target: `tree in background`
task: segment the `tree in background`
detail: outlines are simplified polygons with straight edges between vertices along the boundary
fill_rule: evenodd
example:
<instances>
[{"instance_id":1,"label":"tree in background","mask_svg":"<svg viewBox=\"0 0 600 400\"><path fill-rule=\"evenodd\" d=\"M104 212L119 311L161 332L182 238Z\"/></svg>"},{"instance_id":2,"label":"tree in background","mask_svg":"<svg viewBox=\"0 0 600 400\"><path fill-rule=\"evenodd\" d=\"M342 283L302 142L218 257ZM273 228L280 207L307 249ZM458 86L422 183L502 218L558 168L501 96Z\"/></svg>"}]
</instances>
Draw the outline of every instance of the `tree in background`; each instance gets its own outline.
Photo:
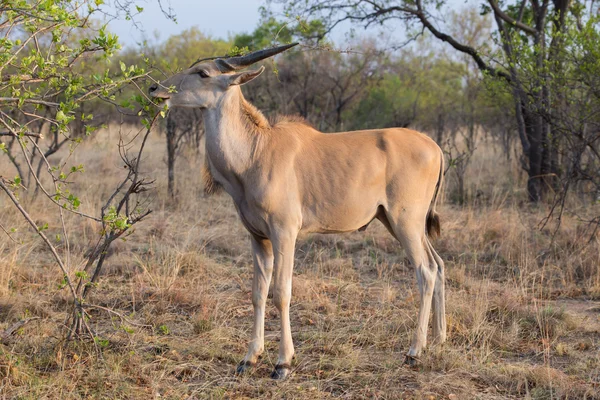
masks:
<instances>
[{"instance_id":1,"label":"tree in background","mask_svg":"<svg viewBox=\"0 0 600 400\"><path fill-rule=\"evenodd\" d=\"M557 230L566 207L567 194L574 191L582 201L582 205L570 211L587 223L592 239L600 229L600 215L594 213L597 208L589 207L589 203L600 205L600 33L598 26L599 19L591 19L584 23L579 21L560 36L561 45L553 56L553 62L549 64L541 71L535 71L531 74L537 79L546 79L548 83L548 91L551 102L548 108L537 110L536 114L548 125L552 134L551 138L557 150L556 161L561 173L557 183L558 188L553 199L553 212L543 224L555 218Z\"/></svg>"},{"instance_id":2,"label":"tree in background","mask_svg":"<svg viewBox=\"0 0 600 400\"><path fill-rule=\"evenodd\" d=\"M231 43L223 40L213 39L203 34L198 28L195 27L184 31L180 34L172 36L159 46L149 49L153 56L159 63L161 70L165 71L160 79L163 79L182 69L188 68L193 62L200 58L219 56L227 54L231 48ZM169 110L166 123L167 160L168 172L168 192L174 199L176 194L175 179L175 165L177 157L184 144L188 144L198 149L204 130L200 110L184 109Z\"/></svg>"},{"instance_id":3,"label":"tree in background","mask_svg":"<svg viewBox=\"0 0 600 400\"><path fill-rule=\"evenodd\" d=\"M131 63L141 62L146 57L152 60L154 68L158 70L153 76L159 81L164 79L179 71L187 68L198 59L226 55L231 49L231 42L219 39L214 39L204 34L197 27L193 27L170 37L162 43L154 44L145 43L141 49L133 49L119 56L120 60ZM175 109L169 111L166 117L165 132L167 155L168 193L174 200L176 193L175 169L177 159L182 149L187 145L191 146L198 151L200 147L200 141L204 133L201 114L199 110L185 109Z\"/></svg>"},{"instance_id":4,"label":"tree in background","mask_svg":"<svg viewBox=\"0 0 600 400\"><path fill-rule=\"evenodd\" d=\"M185 145L190 146L197 154L201 147L201 140L204 135L204 126L200 109L175 108L170 110L166 118L166 130L165 128L167 147L167 165L168 181L167 190L172 199L176 199L175 174L175 163L178 156Z\"/></svg>"}]
</instances>

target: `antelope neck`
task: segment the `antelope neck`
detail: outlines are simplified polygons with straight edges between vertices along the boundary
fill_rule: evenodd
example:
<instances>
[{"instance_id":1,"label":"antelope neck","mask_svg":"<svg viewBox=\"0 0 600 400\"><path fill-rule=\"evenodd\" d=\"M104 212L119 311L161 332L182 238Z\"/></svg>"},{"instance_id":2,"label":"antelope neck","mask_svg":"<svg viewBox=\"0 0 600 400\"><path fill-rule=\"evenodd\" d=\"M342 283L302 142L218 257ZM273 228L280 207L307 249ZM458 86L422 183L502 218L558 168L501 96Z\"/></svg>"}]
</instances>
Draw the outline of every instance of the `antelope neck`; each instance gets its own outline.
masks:
<instances>
[{"instance_id":1,"label":"antelope neck","mask_svg":"<svg viewBox=\"0 0 600 400\"><path fill-rule=\"evenodd\" d=\"M261 135L261 131L269 126L263 126L266 121L263 115L244 99L239 86L235 86L226 91L218 101L216 107L202 110L205 128L206 146L206 155L209 161L209 166L216 179L230 193L238 191L234 188L242 184L240 178L251 166L258 156L265 135Z\"/></svg>"}]
</instances>

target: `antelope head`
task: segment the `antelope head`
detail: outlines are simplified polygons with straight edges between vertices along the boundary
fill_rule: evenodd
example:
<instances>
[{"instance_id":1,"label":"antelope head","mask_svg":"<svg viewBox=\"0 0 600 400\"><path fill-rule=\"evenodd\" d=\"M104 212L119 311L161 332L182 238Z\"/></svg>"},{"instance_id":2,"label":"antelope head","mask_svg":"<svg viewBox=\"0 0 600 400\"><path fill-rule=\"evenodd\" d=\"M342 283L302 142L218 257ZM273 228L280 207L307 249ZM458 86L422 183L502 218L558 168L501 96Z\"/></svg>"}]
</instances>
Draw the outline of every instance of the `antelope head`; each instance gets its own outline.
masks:
<instances>
[{"instance_id":1,"label":"antelope head","mask_svg":"<svg viewBox=\"0 0 600 400\"><path fill-rule=\"evenodd\" d=\"M197 61L189 68L157 84L153 84L149 89L150 96L156 99L164 99L169 107L206 108L213 108L217 105L219 100L231 87L244 84L259 76L264 70L263 66L256 70L251 71L237 72L259 61L273 56L286 50L298 44L297 43L257 51L243 56L202 59Z\"/></svg>"}]
</instances>

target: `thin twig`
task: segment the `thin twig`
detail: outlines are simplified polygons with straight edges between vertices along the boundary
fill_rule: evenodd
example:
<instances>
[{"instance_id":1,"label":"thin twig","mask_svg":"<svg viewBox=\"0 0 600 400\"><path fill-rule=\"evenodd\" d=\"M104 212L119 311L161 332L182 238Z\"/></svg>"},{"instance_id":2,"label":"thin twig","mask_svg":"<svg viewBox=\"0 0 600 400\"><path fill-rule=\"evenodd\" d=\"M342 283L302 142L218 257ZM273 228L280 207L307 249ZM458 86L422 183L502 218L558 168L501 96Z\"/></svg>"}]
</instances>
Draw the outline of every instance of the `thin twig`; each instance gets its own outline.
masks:
<instances>
[{"instance_id":1,"label":"thin twig","mask_svg":"<svg viewBox=\"0 0 600 400\"><path fill-rule=\"evenodd\" d=\"M7 229L0 223L0 228L13 242L18 243L20 243L17 240L12 237Z\"/></svg>"},{"instance_id":2,"label":"thin twig","mask_svg":"<svg viewBox=\"0 0 600 400\"><path fill-rule=\"evenodd\" d=\"M38 138L43 138L43 135L41 134L37 134L29 132L19 134L22 136ZM0 136L13 136L13 134L9 132L0 132Z\"/></svg>"},{"instance_id":3,"label":"thin twig","mask_svg":"<svg viewBox=\"0 0 600 400\"><path fill-rule=\"evenodd\" d=\"M58 103L40 100L32 99L23 99L16 97L0 97L0 102L17 102L21 101L27 103L44 105L53 107L57 107L61 104Z\"/></svg>"},{"instance_id":4,"label":"thin twig","mask_svg":"<svg viewBox=\"0 0 600 400\"><path fill-rule=\"evenodd\" d=\"M5 184L3 179L0 176L0 188L3 189L15 206L31 226L38 234L46 244L52 253L59 266L65 277L66 282L76 305L80 304L77 299L76 293L68 274L67 270L62 260L58 254L55 248L43 232L35 223L24 208L23 208L18 200Z\"/></svg>"},{"instance_id":5,"label":"thin twig","mask_svg":"<svg viewBox=\"0 0 600 400\"><path fill-rule=\"evenodd\" d=\"M25 159L30 170L38 186L50 201L60 207L64 206L55 200L53 195L49 194L40 181L39 178L33 171L35 171L30 159L27 154L25 146L19 140L19 144ZM72 213L88 218L98 222L103 222L100 218L95 217L81 212L73 209L67 209ZM4 120L0 119L0 123L4 124L5 127L12 133L14 137L18 139L18 133L13 130ZM39 150L43 158L43 154L35 142L31 143ZM49 170L51 169L49 162L44 158ZM53 179L56 184L56 180L53 175Z\"/></svg>"}]
</instances>

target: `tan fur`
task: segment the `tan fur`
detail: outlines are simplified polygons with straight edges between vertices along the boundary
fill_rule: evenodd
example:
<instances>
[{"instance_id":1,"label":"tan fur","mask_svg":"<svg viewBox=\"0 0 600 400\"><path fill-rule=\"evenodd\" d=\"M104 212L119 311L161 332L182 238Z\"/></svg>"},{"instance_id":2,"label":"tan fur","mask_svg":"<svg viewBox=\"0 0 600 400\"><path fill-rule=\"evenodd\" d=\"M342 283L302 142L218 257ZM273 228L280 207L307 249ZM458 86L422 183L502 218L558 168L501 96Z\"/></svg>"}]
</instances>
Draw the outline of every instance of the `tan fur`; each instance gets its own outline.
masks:
<instances>
[{"instance_id":1,"label":"tan fur","mask_svg":"<svg viewBox=\"0 0 600 400\"><path fill-rule=\"evenodd\" d=\"M240 106L242 111L242 116L247 119L247 127L249 131L253 131L257 134L266 129L270 129L270 123L258 109L242 97L241 98Z\"/></svg>"},{"instance_id":2,"label":"tan fur","mask_svg":"<svg viewBox=\"0 0 600 400\"><path fill-rule=\"evenodd\" d=\"M298 123L314 129L314 126L308 121L303 117L299 115L278 115L273 118L273 123L271 124L276 125L284 123Z\"/></svg>"},{"instance_id":3,"label":"tan fur","mask_svg":"<svg viewBox=\"0 0 600 400\"><path fill-rule=\"evenodd\" d=\"M202 107L206 136L206 171L202 176L209 193L219 184L231 196L243 224L250 233L254 263L253 300L255 320L249 349L240 367L241 372L255 364L264 347L265 304L270 283L273 279L273 300L281 316L281 337L275 378L286 377L294 351L290 323L291 286L295 244L298 234L313 232L334 233L364 230L372 220L378 219L403 246L409 259L415 268L420 292L420 307L416 330L407 356L410 361L416 359L426 345L429 315L433 307L433 337L440 344L446 339L444 288L444 263L433 248L429 239L439 233L440 225L435 206L441 192L443 177L443 154L435 142L424 134L404 128L379 129L329 134L321 133L297 117L278 118L271 125L262 113L244 99L239 85L256 78L264 69L237 73L221 73L213 60L198 64L170 78L151 91L151 96L166 98L170 106ZM178 90L175 94L167 91L172 85Z\"/></svg>"},{"instance_id":4,"label":"tan fur","mask_svg":"<svg viewBox=\"0 0 600 400\"><path fill-rule=\"evenodd\" d=\"M276 115L271 122L254 106L244 99L240 104L242 111L242 116L248 120L245 122L247 129L257 135L272 134L276 134L277 130L283 125L294 123L300 124L314 129L310 123L304 117L297 115ZM208 160L205 156L205 161L201 172L204 189L204 193L209 196L220 193L223 187L214 179L208 164ZM297 131L301 135L301 129Z\"/></svg>"}]
</instances>

